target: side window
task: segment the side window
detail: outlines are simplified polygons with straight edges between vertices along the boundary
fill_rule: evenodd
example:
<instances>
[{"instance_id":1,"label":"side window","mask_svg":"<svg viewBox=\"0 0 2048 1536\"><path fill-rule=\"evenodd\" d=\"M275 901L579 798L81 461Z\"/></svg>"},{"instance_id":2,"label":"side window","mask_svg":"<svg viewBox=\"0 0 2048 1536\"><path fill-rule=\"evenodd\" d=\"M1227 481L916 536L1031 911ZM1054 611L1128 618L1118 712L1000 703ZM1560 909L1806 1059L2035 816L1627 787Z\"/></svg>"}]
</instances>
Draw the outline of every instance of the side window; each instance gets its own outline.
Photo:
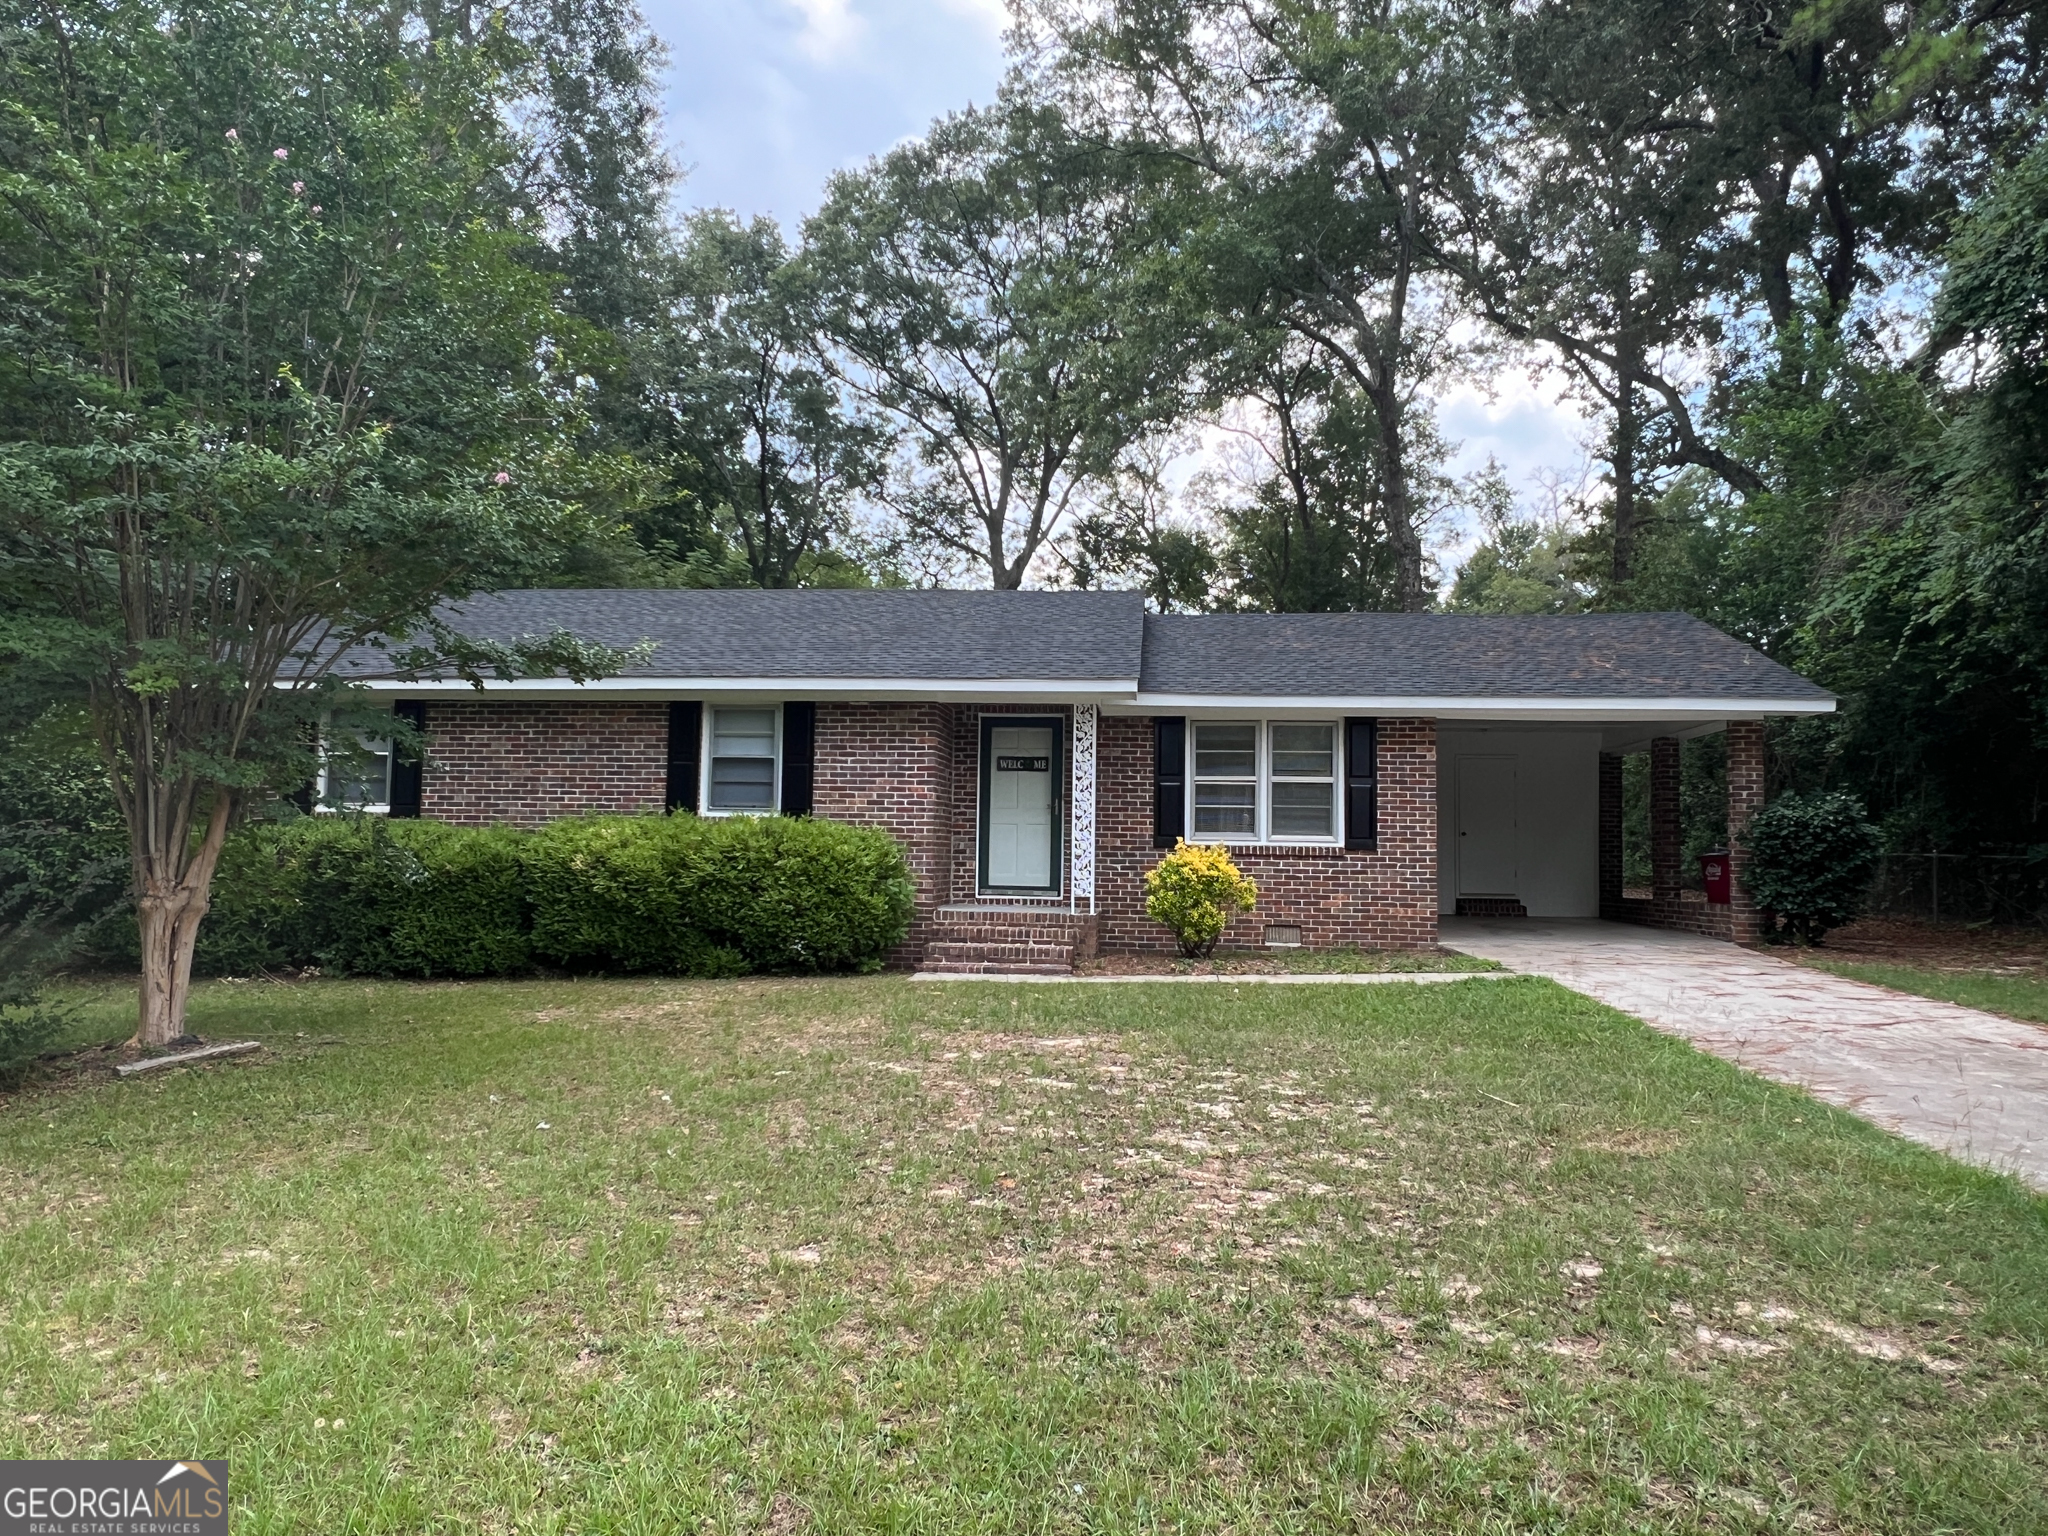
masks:
<instances>
[{"instance_id":1,"label":"side window","mask_svg":"<svg viewBox=\"0 0 2048 1536\"><path fill-rule=\"evenodd\" d=\"M775 810L777 734L776 713L773 708L718 708L711 710L707 810L739 812L767 812Z\"/></svg>"},{"instance_id":2,"label":"side window","mask_svg":"<svg viewBox=\"0 0 2048 1536\"><path fill-rule=\"evenodd\" d=\"M387 809L390 799L392 745L388 738L358 737L358 750L342 758L328 759L323 768L322 801L345 809L379 811Z\"/></svg>"}]
</instances>

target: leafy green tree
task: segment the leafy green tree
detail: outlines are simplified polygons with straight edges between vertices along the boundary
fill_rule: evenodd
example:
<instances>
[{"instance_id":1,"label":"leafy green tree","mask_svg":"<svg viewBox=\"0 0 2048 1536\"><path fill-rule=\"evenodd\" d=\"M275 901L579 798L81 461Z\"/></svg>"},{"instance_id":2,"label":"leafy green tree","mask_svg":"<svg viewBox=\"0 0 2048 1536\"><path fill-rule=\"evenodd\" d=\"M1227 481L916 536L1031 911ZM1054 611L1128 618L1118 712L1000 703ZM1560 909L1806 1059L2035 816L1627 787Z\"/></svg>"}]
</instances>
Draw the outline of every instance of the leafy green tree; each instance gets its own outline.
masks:
<instances>
[{"instance_id":1,"label":"leafy green tree","mask_svg":"<svg viewBox=\"0 0 2048 1536\"><path fill-rule=\"evenodd\" d=\"M1451 612L1507 614L1562 613L1580 611L1588 595L1577 574L1578 559L1567 524L1518 515L1512 490L1497 464L1491 462L1468 486L1468 498L1475 502L1483 537L1460 568L1445 606Z\"/></svg>"},{"instance_id":2,"label":"leafy green tree","mask_svg":"<svg viewBox=\"0 0 2048 1536\"><path fill-rule=\"evenodd\" d=\"M1816 592L1801 635L1803 652L1820 674L1856 698L1834 747L1836 757L1886 814L1898 841L1910 836L1941 844L2039 844L2048 836L2048 529L2048 244L2048 148L2036 148L2018 162L1959 222L1935 319L1937 328L1971 341L1979 367L1939 400L1924 399L1922 380L1903 369L1878 378L1894 395L1918 404L1917 431L1900 431L1897 410L1868 434L1883 441L1831 504L1824 582Z\"/></svg>"},{"instance_id":3,"label":"leafy green tree","mask_svg":"<svg viewBox=\"0 0 2048 1536\"><path fill-rule=\"evenodd\" d=\"M935 567L979 569L997 589L1017 589L1084 493L1178 398L1172 349L1151 344L1140 287L1151 203L1138 194L1133 168L1073 137L1058 112L1011 96L989 110L970 110L938 121L925 137L831 183L825 205L806 225L804 261L818 321L845 384L893 419L906 441L883 497L903 523L910 546L930 552Z\"/></svg>"},{"instance_id":4,"label":"leafy green tree","mask_svg":"<svg viewBox=\"0 0 2048 1536\"><path fill-rule=\"evenodd\" d=\"M1268 611L1353 611L1404 606L1405 596L1395 542L1387 536L1377 414L1345 373L1333 367L1322 349L1283 334L1249 367L1234 374L1236 399L1223 420L1235 452L1234 473L1207 475L1198 485L1222 534L1220 565L1227 584L1217 595L1217 605ZM1423 419L1418 413L1407 418L1411 435Z\"/></svg>"},{"instance_id":5,"label":"leafy green tree","mask_svg":"<svg viewBox=\"0 0 2048 1536\"><path fill-rule=\"evenodd\" d=\"M1355 529L1384 543L1395 606L1420 610L1430 602L1421 530L1428 504L1413 462L1418 435L1411 422L1415 392L1445 348L1448 329L1437 291L1453 208L1448 192L1469 178L1485 107L1471 16L1452 6L1208 0L1080 6L1042 0L1025 16L1026 37L1046 50L1043 88L1057 93L1084 130L1134 157L1174 165L1195 180L1206 210L1178 241L1195 326L1250 336L1254 357L1271 345L1260 333L1283 330L1313 345L1359 403L1372 433L1375 516ZM1378 559L1363 551L1352 563L1362 572Z\"/></svg>"},{"instance_id":6,"label":"leafy green tree","mask_svg":"<svg viewBox=\"0 0 2048 1536\"><path fill-rule=\"evenodd\" d=\"M1728 42L1687 4L1566 2L1509 11L1488 40L1494 48L1502 117L1487 137L1486 170L1455 189L1463 217L1450 257L1473 300L1497 327L1557 362L1602 409L1608 423L1605 551L1611 600L1620 601L1634 573L1636 547L1658 473L1676 465L1700 464L1745 492L1760 489L1761 477L1700 426L1686 372L1717 335L1730 285L1724 251L1728 184L1741 167L1707 107L1702 77L1728 73Z\"/></svg>"},{"instance_id":7,"label":"leafy green tree","mask_svg":"<svg viewBox=\"0 0 2048 1536\"><path fill-rule=\"evenodd\" d=\"M82 701L127 832L141 941L139 1043L158 1046L182 1034L192 952L224 836L252 802L310 777L316 722L330 711L340 732L361 714L336 669L353 647L384 644L397 666L591 674L613 659L559 635L511 646L466 646L439 619L444 601L544 569L590 527L566 491L583 471L566 449L578 326L555 305L534 256L539 215L518 193L524 151L506 111L519 88L519 48L495 23L458 48L398 12L372 27L347 4L292 0L283 5L58 9L18 3L0 17L9 98L0 114L0 486L0 656L8 688Z\"/></svg>"},{"instance_id":8,"label":"leafy green tree","mask_svg":"<svg viewBox=\"0 0 2048 1536\"><path fill-rule=\"evenodd\" d=\"M753 585L782 588L816 575L847 533L859 499L877 488L891 442L887 425L848 397L848 390L822 363L802 282L778 227L765 217L743 225L720 211L690 218L676 265L676 292L662 326L648 344L655 360L650 402L665 415L680 467L676 482L697 504L707 508L729 544L744 557L746 579Z\"/></svg>"},{"instance_id":9,"label":"leafy green tree","mask_svg":"<svg viewBox=\"0 0 2048 1536\"><path fill-rule=\"evenodd\" d=\"M1178 512L1168 465L1180 442L1163 438L1138 445L1096 489L1092 506L1077 520L1061 551L1072 586L1084 589L1112 586L1134 587L1144 593L1153 610L1163 613L1202 611L1212 605L1218 574L1218 556L1213 537L1204 525Z\"/></svg>"}]
</instances>

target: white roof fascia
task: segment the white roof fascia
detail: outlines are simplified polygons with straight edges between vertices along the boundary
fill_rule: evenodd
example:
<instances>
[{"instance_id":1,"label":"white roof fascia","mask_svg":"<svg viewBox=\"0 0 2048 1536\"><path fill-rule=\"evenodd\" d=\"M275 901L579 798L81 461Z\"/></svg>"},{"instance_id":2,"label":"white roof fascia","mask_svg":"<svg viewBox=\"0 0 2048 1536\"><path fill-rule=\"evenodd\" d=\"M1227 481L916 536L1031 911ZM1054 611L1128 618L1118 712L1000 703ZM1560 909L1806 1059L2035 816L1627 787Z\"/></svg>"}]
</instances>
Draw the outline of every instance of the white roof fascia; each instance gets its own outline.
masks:
<instances>
[{"instance_id":1,"label":"white roof fascia","mask_svg":"<svg viewBox=\"0 0 2048 1536\"><path fill-rule=\"evenodd\" d=\"M597 696L625 700L657 700L728 695L769 695L793 699L893 702L969 702L996 697L1037 701L1128 702L1137 696L1137 679L1065 680L1025 679L869 679L778 677L693 679L615 675L579 684L556 678L484 680L481 695L559 701ZM480 690L461 679L412 680L375 678L342 680L373 692L419 698L476 698Z\"/></svg>"},{"instance_id":2,"label":"white roof fascia","mask_svg":"<svg viewBox=\"0 0 2048 1536\"><path fill-rule=\"evenodd\" d=\"M1754 719L1766 716L1827 714L1837 709L1835 699L1581 697L1492 697L1220 695L1141 693L1131 705L1115 712L1148 713L1263 713L1311 711L1375 716L1471 720L1583 721L1589 722Z\"/></svg>"}]
</instances>

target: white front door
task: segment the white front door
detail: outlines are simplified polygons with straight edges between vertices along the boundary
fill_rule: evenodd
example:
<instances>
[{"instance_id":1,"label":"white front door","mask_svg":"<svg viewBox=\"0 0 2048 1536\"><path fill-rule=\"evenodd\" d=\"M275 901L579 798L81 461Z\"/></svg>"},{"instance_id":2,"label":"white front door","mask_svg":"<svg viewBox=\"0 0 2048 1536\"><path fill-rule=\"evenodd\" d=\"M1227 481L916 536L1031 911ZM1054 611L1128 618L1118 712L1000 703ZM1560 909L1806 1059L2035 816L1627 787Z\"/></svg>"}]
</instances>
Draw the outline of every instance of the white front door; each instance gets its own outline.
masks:
<instances>
[{"instance_id":1,"label":"white front door","mask_svg":"<svg viewBox=\"0 0 2048 1536\"><path fill-rule=\"evenodd\" d=\"M1047 727L991 726L987 736L989 758L985 831L986 861L984 885L991 888L1044 889L1053 888L1054 806L1054 731Z\"/></svg>"},{"instance_id":2,"label":"white front door","mask_svg":"<svg viewBox=\"0 0 2048 1536\"><path fill-rule=\"evenodd\" d=\"M1512 756L1461 756L1458 761L1458 895L1516 896L1518 886L1518 831L1516 811L1516 759Z\"/></svg>"}]
</instances>

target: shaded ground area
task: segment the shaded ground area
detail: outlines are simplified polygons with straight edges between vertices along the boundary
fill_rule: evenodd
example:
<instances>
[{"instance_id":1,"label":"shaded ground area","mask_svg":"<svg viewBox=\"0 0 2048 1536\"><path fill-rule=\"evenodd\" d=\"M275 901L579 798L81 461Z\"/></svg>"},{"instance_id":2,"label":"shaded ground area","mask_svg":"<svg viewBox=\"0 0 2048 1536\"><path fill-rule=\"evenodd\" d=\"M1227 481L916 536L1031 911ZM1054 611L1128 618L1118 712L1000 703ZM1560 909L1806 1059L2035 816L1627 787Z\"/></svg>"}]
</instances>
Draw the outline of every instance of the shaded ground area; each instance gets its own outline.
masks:
<instances>
[{"instance_id":1,"label":"shaded ground area","mask_svg":"<svg viewBox=\"0 0 2048 1536\"><path fill-rule=\"evenodd\" d=\"M238 1531L673 1531L2036 1531L2048 1525L2048 1236L2040 1201L1533 978L1415 987L934 987L870 977L832 982L210 985L197 994L197 1031L267 1042L258 1061L17 1096L0 1107L0 1456L139 1455L194 1443L235 1461ZM97 1011L112 1034L126 1010L111 994Z\"/></svg>"},{"instance_id":2,"label":"shaded ground area","mask_svg":"<svg viewBox=\"0 0 2048 1536\"><path fill-rule=\"evenodd\" d=\"M1819 950L1786 950L1789 958L1868 964L1890 964L1929 969L2033 975L2048 980L2048 930L2031 926L1936 924L1913 918L1869 917L1829 932Z\"/></svg>"}]
</instances>

